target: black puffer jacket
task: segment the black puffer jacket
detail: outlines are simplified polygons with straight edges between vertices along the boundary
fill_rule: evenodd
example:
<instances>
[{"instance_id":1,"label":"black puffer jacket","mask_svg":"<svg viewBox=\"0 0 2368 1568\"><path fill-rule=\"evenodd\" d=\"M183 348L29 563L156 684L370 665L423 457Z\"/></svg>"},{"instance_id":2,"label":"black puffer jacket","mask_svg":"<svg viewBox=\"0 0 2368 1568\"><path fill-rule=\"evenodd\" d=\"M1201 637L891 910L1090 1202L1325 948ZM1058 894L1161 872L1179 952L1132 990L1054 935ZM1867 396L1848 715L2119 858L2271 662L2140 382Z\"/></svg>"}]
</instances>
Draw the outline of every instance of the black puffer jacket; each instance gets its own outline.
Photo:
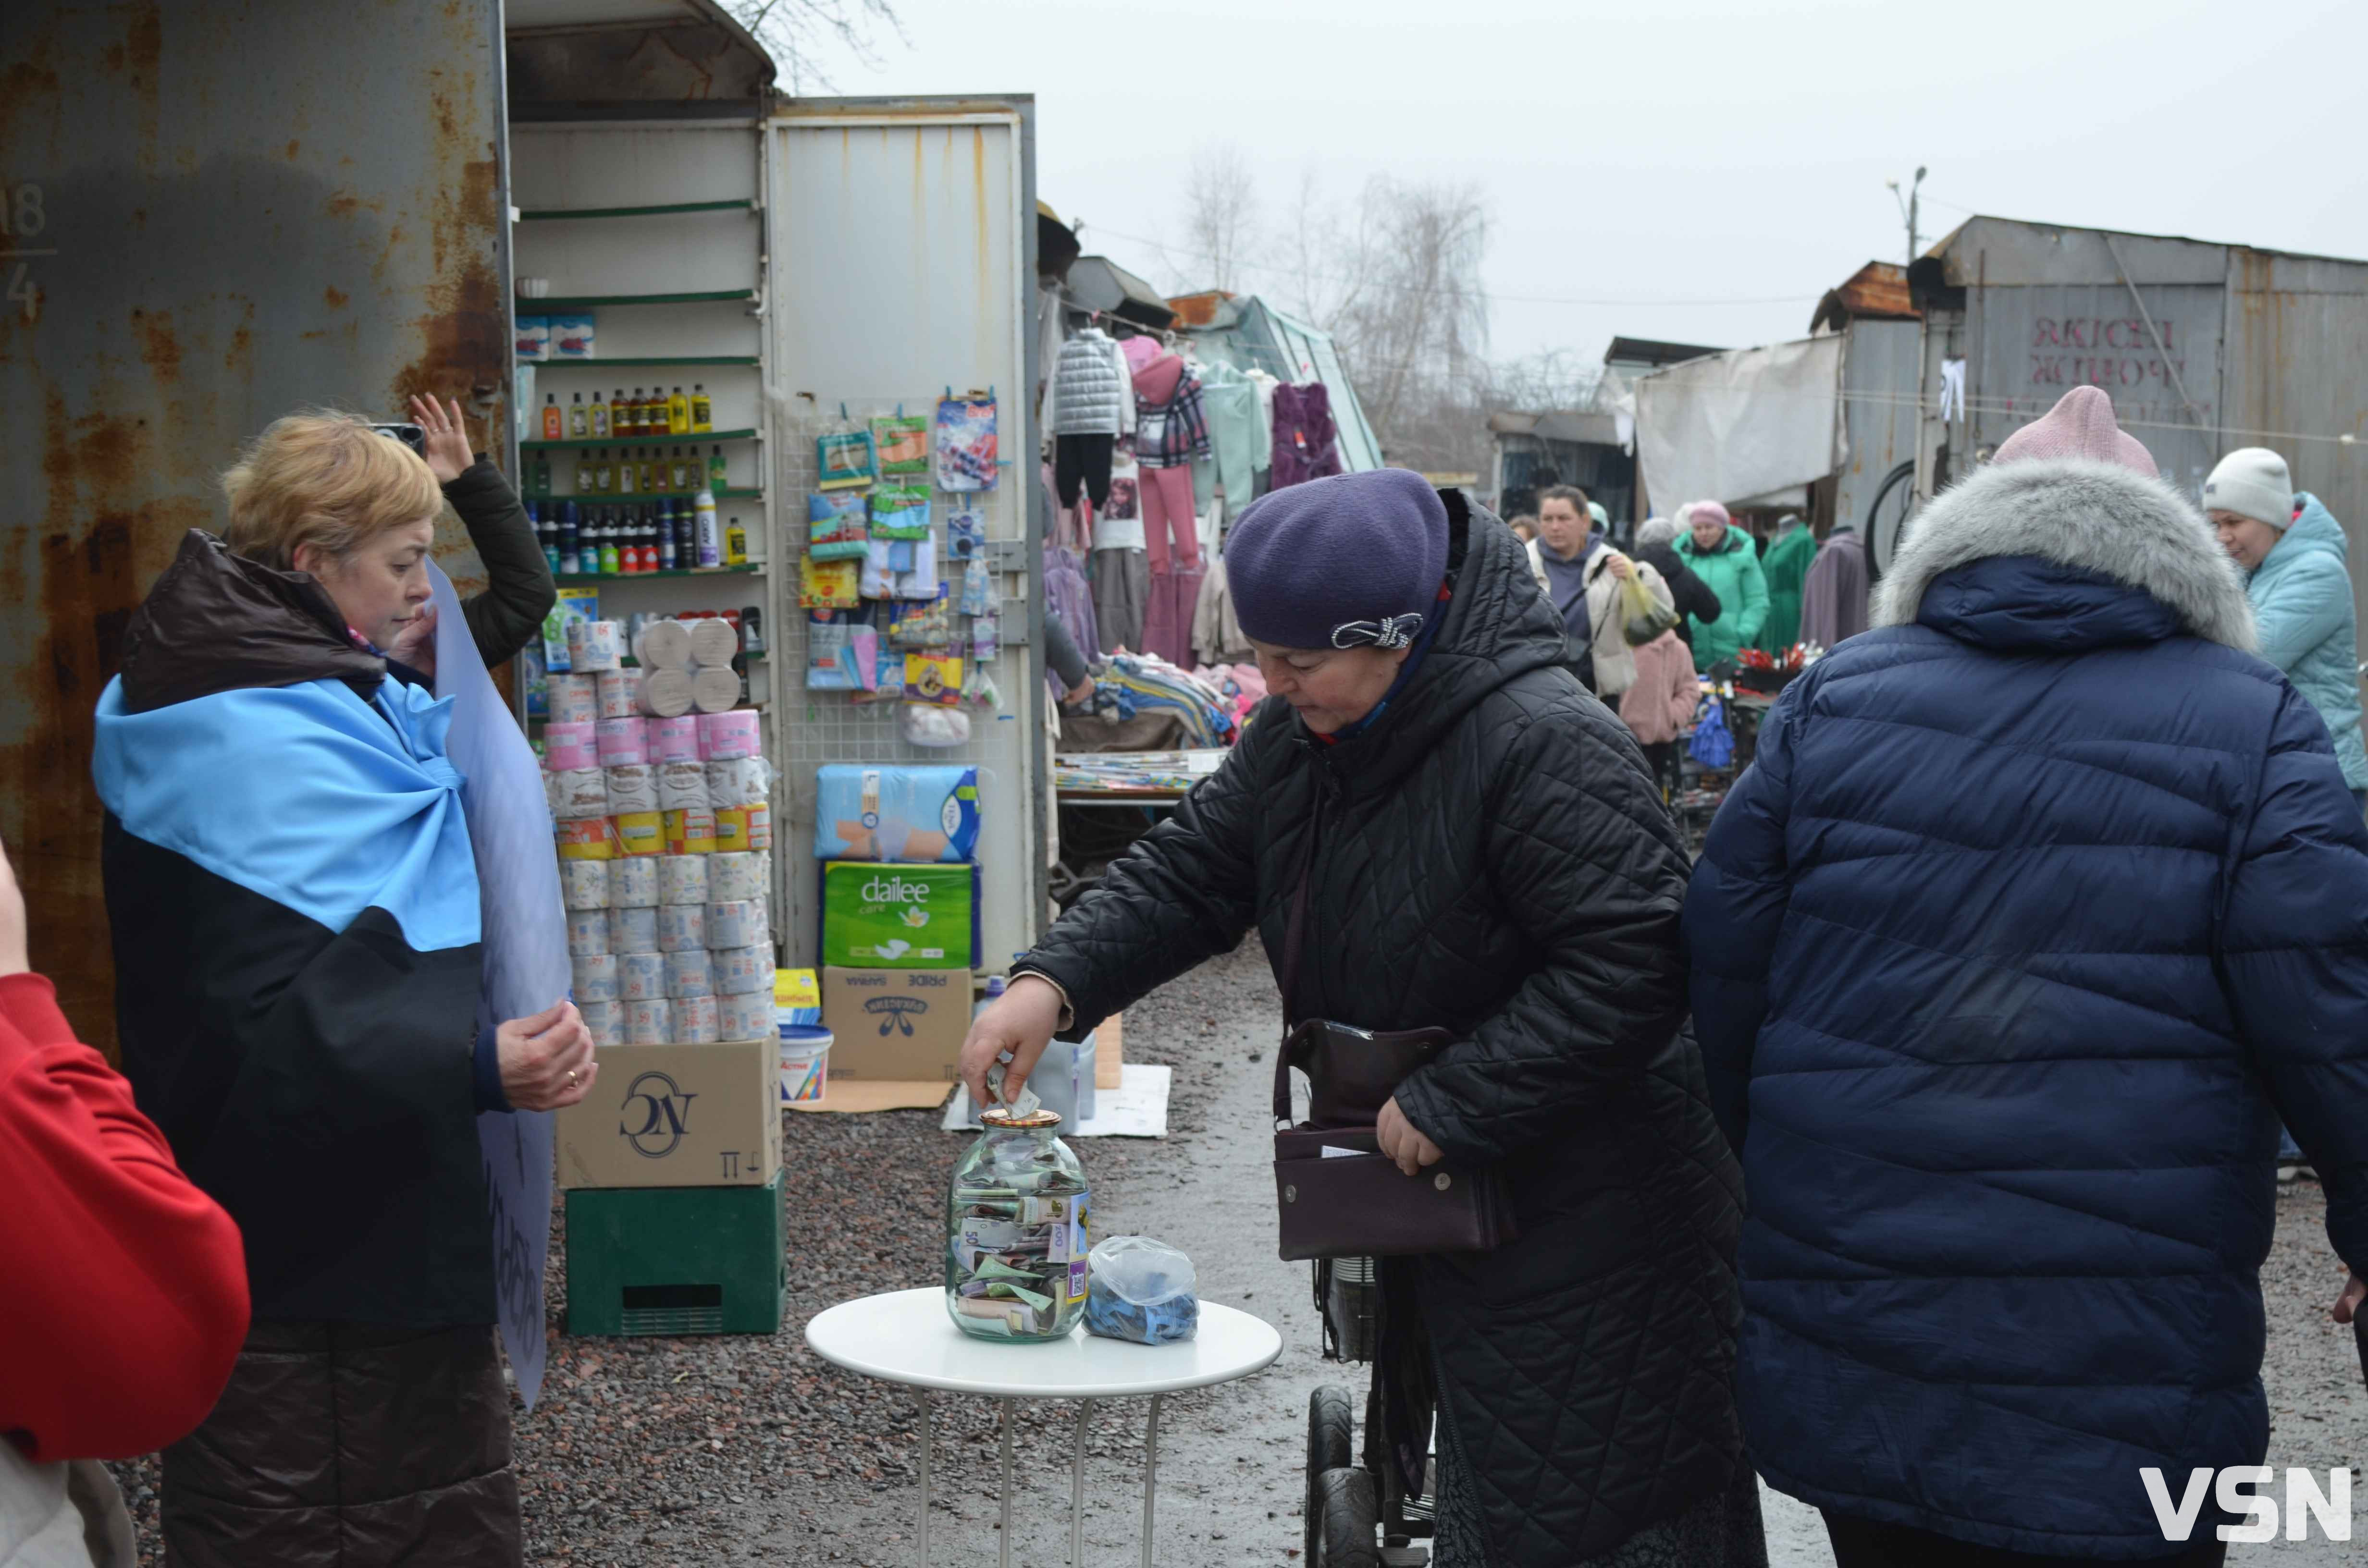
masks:
<instances>
[{"instance_id":1,"label":"black puffer jacket","mask_svg":"<svg viewBox=\"0 0 2368 1568\"><path fill-rule=\"evenodd\" d=\"M1298 1012L1379 1029L1444 1026L1460 1040L1398 1088L1401 1109L1453 1158L1501 1162L1516 1197L1521 1239L1492 1255L1422 1257L1414 1271L1441 1381L1441 1442L1457 1444L1480 1493L1496 1562L1505 1568L1568 1564L1730 1485L1743 1462L1732 1397L1741 1178L1707 1105L1699 1054L1678 1032L1685 985L1676 937L1688 864L1627 731L1561 667L1562 630L1508 528L1449 492L1455 590L1439 636L1416 676L1371 731L1336 745L1313 739L1281 700L1268 701L1226 764L1120 861L1021 963L1064 986L1082 1028L1235 942L1252 924L1279 960L1292 881L1315 835Z\"/></svg>"}]
</instances>

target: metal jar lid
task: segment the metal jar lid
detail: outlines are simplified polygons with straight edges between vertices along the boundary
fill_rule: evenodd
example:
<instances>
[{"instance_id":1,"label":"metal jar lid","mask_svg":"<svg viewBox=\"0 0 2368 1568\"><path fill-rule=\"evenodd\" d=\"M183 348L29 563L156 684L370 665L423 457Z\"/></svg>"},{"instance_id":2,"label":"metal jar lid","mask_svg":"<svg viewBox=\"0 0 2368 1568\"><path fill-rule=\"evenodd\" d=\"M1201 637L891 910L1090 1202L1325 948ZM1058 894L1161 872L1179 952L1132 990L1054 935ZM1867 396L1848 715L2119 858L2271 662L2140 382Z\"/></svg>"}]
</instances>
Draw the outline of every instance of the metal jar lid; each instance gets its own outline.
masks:
<instances>
[{"instance_id":1,"label":"metal jar lid","mask_svg":"<svg viewBox=\"0 0 2368 1568\"><path fill-rule=\"evenodd\" d=\"M981 1121L983 1125L998 1129L1029 1131L1049 1129L1060 1125L1063 1119L1059 1113L1047 1109L1040 1109L1022 1115L1007 1107L992 1107L981 1112Z\"/></svg>"}]
</instances>

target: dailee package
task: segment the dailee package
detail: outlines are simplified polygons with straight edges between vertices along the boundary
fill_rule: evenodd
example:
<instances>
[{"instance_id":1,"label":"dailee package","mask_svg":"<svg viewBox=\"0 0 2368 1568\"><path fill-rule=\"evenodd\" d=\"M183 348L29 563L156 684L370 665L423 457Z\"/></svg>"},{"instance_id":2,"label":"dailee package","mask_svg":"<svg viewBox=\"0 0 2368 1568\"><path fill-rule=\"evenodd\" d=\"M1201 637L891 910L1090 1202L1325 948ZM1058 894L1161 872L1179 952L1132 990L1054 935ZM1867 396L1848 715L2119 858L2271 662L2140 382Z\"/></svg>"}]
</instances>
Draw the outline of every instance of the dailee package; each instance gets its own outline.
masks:
<instances>
[{"instance_id":1,"label":"dailee package","mask_svg":"<svg viewBox=\"0 0 2368 1568\"><path fill-rule=\"evenodd\" d=\"M818 768L814 855L824 860L959 864L974 859L980 824L976 767L954 765L828 765Z\"/></svg>"},{"instance_id":2,"label":"dailee package","mask_svg":"<svg viewBox=\"0 0 2368 1568\"><path fill-rule=\"evenodd\" d=\"M831 861L822 865L821 965L854 969L971 969L976 966L981 947L979 869L973 865L939 866Z\"/></svg>"}]
</instances>

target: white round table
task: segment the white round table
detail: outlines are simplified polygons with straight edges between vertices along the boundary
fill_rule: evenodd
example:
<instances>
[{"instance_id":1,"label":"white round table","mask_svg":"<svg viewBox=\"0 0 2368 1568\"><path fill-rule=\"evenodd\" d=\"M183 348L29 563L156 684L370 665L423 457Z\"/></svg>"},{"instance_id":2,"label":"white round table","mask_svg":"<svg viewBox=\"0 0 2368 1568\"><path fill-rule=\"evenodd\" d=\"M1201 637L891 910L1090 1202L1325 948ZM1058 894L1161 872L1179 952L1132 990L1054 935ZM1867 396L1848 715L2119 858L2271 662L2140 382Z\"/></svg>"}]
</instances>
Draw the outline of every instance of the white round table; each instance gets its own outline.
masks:
<instances>
[{"instance_id":1,"label":"white round table","mask_svg":"<svg viewBox=\"0 0 2368 1568\"><path fill-rule=\"evenodd\" d=\"M1093 1400L1148 1396L1152 1401L1147 1435L1142 1563L1152 1565L1158 1422L1164 1395L1243 1378L1263 1370L1279 1357L1282 1342L1275 1327L1244 1312L1203 1301L1194 1340L1155 1347L1087 1335L1081 1328L1063 1341L1037 1344L998 1343L964 1334L949 1318L941 1287L882 1293L839 1304L818 1314L806 1324L806 1343L822 1358L859 1374L921 1390L921 1488L920 1562L928 1563L931 1496L931 1420L933 1390L998 1400L1002 1469L1000 1563L1008 1568L1012 1559L1012 1401L1023 1398L1064 1398L1080 1402L1073 1443L1071 1563L1082 1568L1083 1458L1087 1416Z\"/></svg>"}]
</instances>

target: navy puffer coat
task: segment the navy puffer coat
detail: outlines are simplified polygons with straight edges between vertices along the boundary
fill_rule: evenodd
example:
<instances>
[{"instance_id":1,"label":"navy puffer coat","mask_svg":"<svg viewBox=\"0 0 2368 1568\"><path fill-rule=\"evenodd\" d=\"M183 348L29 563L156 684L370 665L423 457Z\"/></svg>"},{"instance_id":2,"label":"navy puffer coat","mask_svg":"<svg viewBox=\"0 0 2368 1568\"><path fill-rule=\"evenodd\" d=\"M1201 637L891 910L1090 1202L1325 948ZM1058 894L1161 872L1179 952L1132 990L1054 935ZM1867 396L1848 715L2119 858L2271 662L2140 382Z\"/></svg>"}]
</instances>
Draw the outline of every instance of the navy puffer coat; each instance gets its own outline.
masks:
<instances>
[{"instance_id":1,"label":"navy puffer coat","mask_svg":"<svg viewBox=\"0 0 2368 1568\"><path fill-rule=\"evenodd\" d=\"M1773 1485L1819 1506L2018 1551L2125 1559L2169 1553L2139 1471L2160 1466L2177 1500L2192 1468L2259 1464L2267 1448L2260 1268L2274 1230L2274 1157L2281 1113L2326 1183L2329 1237L2352 1267L2368 1266L2368 839L2316 712L2251 646L2243 587L2194 509L2159 483L2104 464L2037 460L1988 468L1927 508L1884 590L1875 629L1839 646L1786 690L1709 837L1684 913L1698 1029L1720 1119L1743 1156L1748 1201L1739 1399L1755 1462Z\"/></svg>"}]
</instances>

